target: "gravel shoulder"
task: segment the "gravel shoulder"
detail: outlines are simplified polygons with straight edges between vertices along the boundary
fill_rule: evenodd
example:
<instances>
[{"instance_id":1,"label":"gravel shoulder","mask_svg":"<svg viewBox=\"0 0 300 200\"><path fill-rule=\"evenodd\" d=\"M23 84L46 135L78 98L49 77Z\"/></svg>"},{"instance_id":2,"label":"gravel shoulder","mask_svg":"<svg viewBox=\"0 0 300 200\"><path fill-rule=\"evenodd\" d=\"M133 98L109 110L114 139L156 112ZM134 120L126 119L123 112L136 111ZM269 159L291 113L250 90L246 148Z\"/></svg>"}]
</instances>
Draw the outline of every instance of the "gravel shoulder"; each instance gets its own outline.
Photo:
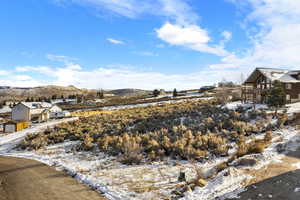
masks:
<instances>
[{"instance_id":1,"label":"gravel shoulder","mask_svg":"<svg viewBox=\"0 0 300 200\"><path fill-rule=\"evenodd\" d=\"M107 199L97 192L92 190L66 174L63 172L55 170L56 169L36 161L18 158L8 157L0 157L0 200L103 200Z\"/></svg>"}]
</instances>

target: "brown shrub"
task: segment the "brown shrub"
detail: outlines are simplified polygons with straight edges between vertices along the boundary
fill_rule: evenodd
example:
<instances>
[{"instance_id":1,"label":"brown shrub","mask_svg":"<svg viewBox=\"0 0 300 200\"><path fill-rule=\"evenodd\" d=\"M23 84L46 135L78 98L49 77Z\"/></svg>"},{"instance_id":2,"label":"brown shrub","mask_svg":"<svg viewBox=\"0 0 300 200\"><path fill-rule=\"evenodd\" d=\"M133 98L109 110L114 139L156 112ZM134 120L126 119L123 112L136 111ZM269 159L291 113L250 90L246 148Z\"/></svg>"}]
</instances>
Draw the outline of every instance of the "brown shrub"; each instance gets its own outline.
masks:
<instances>
[{"instance_id":1,"label":"brown shrub","mask_svg":"<svg viewBox=\"0 0 300 200\"><path fill-rule=\"evenodd\" d=\"M150 160L162 160L166 157L170 157L176 159L196 160L201 161L205 159L210 155L219 156L224 156L228 155L228 141L235 142L246 135L248 136L262 130L266 127L264 125L247 123L249 119L245 113L243 113L227 110L207 102L185 102L183 103L171 104L159 106L152 106L141 108L134 108L119 110L107 113L101 112L88 113L86 117L82 117L77 121L61 124L52 129L48 129L43 133L35 135L28 135L19 147L35 149L41 148L46 145L58 143L67 140L77 140L81 142L81 150L91 151L96 145L103 152L121 158L126 163L137 163L144 158ZM239 141L239 150L238 155L245 155L250 151L259 152L262 145L257 144L255 148L250 149L244 141ZM180 124L183 118L186 125ZM270 140L266 136L266 141Z\"/></svg>"},{"instance_id":2,"label":"brown shrub","mask_svg":"<svg viewBox=\"0 0 300 200\"><path fill-rule=\"evenodd\" d=\"M273 133L271 132L273 131L267 131L265 134L264 138L264 142L266 143L271 142Z\"/></svg>"}]
</instances>

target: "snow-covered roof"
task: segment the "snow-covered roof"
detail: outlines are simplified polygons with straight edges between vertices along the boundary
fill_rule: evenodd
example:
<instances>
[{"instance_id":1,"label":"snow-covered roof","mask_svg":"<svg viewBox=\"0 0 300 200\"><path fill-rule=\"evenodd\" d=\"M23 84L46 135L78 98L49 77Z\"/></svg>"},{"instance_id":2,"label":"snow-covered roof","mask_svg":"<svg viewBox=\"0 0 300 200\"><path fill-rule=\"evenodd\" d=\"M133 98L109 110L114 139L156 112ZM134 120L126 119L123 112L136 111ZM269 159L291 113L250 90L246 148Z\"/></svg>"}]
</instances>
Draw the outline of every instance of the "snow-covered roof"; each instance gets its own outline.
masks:
<instances>
[{"instance_id":1,"label":"snow-covered roof","mask_svg":"<svg viewBox=\"0 0 300 200\"><path fill-rule=\"evenodd\" d=\"M265 76L268 80L273 81L277 80L281 82L288 83L295 83L300 82L300 80L298 80L292 76L292 75L300 73L300 71L292 71L281 69L263 68L256 68L256 69L248 78L245 82L245 83L249 83L255 81L259 74L258 72L259 72Z\"/></svg>"},{"instance_id":2,"label":"snow-covered roof","mask_svg":"<svg viewBox=\"0 0 300 200\"><path fill-rule=\"evenodd\" d=\"M53 104L45 102L22 102L20 103L31 109L36 109L45 108L49 108L53 107Z\"/></svg>"},{"instance_id":3,"label":"snow-covered roof","mask_svg":"<svg viewBox=\"0 0 300 200\"><path fill-rule=\"evenodd\" d=\"M276 69L262 68L258 68L257 70L259 71L266 77L270 80L272 81L279 80L282 76L288 72L290 71L286 70Z\"/></svg>"},{"instance_id":4,"label":"snow-covered roof","mask_svg":"<svg viewBox=\"0 0 300 200\"><path fill-rule=\"evenodd\" d=\"M291 76L291 75L289 72L285 74L279 78L279 81L285 83L295 83L300 82L300 81Z\"/></svg>"},{"instance_id":5,"label":"snow-covered roof","mask_svg":"<svg viewBox=\"0 0 300 200\"><path fill-rule=\"evenodd\" d=\"M55 112L59 109L62 110L59 107L50 103L44 102L23 102L19 103L25 106L31 110L30 113L33 114L40 114L46 112L53 112L51 111Z\"/></svg>"}]
</instances>

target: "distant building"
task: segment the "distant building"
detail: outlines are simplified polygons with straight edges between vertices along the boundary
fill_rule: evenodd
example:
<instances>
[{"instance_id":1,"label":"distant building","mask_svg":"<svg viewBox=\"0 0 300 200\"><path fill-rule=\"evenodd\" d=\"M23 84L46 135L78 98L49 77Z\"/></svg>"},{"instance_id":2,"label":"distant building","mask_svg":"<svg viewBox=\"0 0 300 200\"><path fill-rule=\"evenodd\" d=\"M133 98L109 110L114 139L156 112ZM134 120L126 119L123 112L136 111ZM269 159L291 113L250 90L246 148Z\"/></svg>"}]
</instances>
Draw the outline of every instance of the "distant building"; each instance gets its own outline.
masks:
<instances>
[{"instance_id":1,"label":"distant building","mask_svg":"<svg viewBox=\"0 0 300 200\"><path fill-rule=\"evenodd\" d=\"M50 114L50 118L53 119L57 119L61 118L70 117L71 115L71 113L67 111L63 111L61 112L51 112Z\"/></svg>"},{"instance_id":2,"label":"distant building","mask_svg":"<svg viewBox=\"0 0 300 200\"><path fill-rule=\"evenodd\" d=\"M106 93L105 92L104 97L114 97L116 95L114 94Z\"/></svg>"},{"instance_id":3,"label":"distant building","mask_svg":"<svg viewBox=\"0 0 300 200\"><path fill-rule=\"evenodd\" d=\"M85 103L86 105L95 106L97 105L96 101L91 100L87 100Z\"/></svg>"},{"instance_id":4,"label":"distant building","mask_svg":"<svg viewBox=\"0 0 300 200\"><path fill-rule=\"evenodd\" d=\"M283 84L286 95L286 102L293 102L300 101L300 70L285 70L281 69L261 68L256 68L248 78L247 78L242 87L242 99L245 101L250 101L258 103L266 103L267 94L273 86L274 81L278 81Z\"/></svg>"},{"instance_id":5,"label":"distant building","mask_svg":"<svg viewBox=\"0 0 300 200\"><path fill-rule=\"evenodd\" d=\"M216 87L214 86L204 86L199 89L199 93L209 92L214 90Z\"/></svg>"},{"instance_id":6,"label":"distant building","mask_svg":"<svg viewBox=\"0 0 300 200\"><path fill-rule=\"evenodd\" d=\"M55 99L50 101L52 102L50 103L55 104L77 104L77 99Z\"/></svg>"},{"instance_id":7,"label":"distant building","mask_svg":"<svg viewBox=\"0 0 300 200\"><path fill-rule=\"evenodd\" d=\"M6 133L10 133L20 131L24 129L28 128L29 125L28 122L20 122L10 121L12 122L8 122L3 125L3 132Z\"/></svg>"},{"instance_id":8,"label":"distant building","mask_svg":"<svg viewBox=\"0 0 300 200\"><path fill-rule=\"evenodd\" d=\"M17 121L33 121L37 120L40 121L44 121L49 119L51 113L62 112L62 109L56 105L44 102L22 102L15 105L12 109L12 120Z\"/></svg>"}]
</instances>

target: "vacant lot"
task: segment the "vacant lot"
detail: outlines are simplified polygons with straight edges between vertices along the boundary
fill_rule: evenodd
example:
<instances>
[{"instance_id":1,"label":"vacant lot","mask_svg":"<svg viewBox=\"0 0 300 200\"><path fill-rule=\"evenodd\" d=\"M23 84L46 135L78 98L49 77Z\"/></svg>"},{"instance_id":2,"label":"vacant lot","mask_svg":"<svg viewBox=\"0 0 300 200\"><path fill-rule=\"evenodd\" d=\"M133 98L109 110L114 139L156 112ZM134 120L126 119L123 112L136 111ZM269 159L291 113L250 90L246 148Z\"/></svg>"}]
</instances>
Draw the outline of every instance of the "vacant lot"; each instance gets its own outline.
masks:
<instances>
[{"instance_id":1,"label":"vacant lot","mask_svg":"<svg viewBox=\"0 0 300 200\"><path fill-rule=\"evenodd\" d=\"M110 199L135 200L166 199L205 200L232 198L246 187L258 181L259 173L248 173L263 168L274 162L280 162L284 151L290 147L298 145L299 134L291 125L286 113L280 113L276 118L272 118L271 110L253 109L248 105L233 103L234 106L223 106L214 100L195 101L116 110L111 112L93 112L81 113L79 120L58 125L36 134L30 134L14 149L7 151L6 155L28 158L37 160L67 171L74 177L102 192ZM265 105L256 107L267 109Z\"/></svg>"}]
</instances>

